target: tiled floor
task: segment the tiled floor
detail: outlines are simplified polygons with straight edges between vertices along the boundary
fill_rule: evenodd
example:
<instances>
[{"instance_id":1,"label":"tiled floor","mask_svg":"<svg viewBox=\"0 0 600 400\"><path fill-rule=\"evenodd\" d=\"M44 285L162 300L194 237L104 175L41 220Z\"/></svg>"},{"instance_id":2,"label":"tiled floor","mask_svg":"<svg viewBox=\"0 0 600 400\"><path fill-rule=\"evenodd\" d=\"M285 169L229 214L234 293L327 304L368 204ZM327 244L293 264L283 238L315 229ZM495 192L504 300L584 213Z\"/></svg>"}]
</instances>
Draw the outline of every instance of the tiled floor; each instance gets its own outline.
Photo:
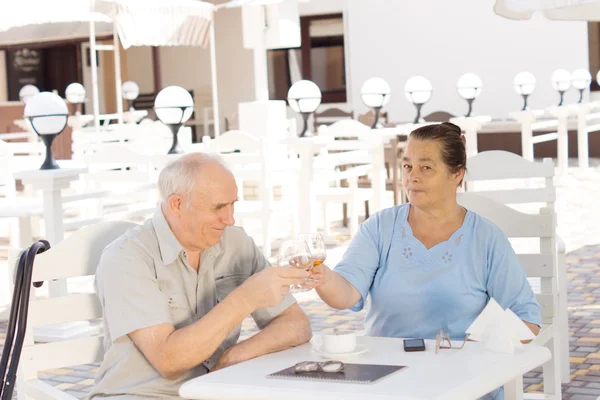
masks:
<instances>
[{"instance_id":1,"label":"tiled floor","mask_svg":"<svg viewBox=\"0 0 600 400\"><path fill-rule=\"evenodd\" d=\"M563 386L563 398L567 400L596 400L600 395L600 207L595 206L595 202L600 198L600 173L596 172L591 178L581 179L567 179L559 183L556 207L559 221L558 231L566 244L568 252L567 260L569 268L569 303L571 374L571 382ZM332 331L334 327L353 330L363 330L364 312L358 313L334 310L315 298L312 293L298 297L301 306L310 317L314 332ZM98 365L89 365L46 371L40 375L41 379L58 388L78 398L84 398L88 392ZM523 378L527 391L541 391L541 371L532 371ZM348 239L341 234L337 236L341 245L331 251L327 261L333 263L340 258ZM247 319L243 325L243 337L250 335L257 330L252 320ZM6 332L6 322L0 322L0 343L3 343ZM0 253L0 263L5 261ZM598 160L594 160L594 166L598 166Z\"/></svg>"}]
</instances>

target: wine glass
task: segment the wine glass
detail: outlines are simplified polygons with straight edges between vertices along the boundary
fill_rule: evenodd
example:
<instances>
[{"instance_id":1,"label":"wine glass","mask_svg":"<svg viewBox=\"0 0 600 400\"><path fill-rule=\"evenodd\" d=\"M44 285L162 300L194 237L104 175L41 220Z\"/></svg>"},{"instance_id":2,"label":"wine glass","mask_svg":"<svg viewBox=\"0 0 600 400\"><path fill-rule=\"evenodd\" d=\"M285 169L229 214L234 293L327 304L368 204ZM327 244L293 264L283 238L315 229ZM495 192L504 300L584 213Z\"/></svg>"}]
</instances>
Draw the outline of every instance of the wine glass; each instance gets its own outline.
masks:
<instances>
[{"instance_id":1,"label":"wine glass","mask_svg":"<svg viewBox=\"0 0 600 400\"><path fill-rule=\"evenodd\" d=\"M313 257L306 241L302 240L291 240L283 242L279 250L279 254L277 260L277 265L280 267L289 267L307 270L307 271L313 268L314 264ZM290 292L294 293L305 292L311 290L311 288L299 284L290 286Z\"/></svg>"},{"instance_id":2,"label":"wine glass","mask_svg":"<svg viewBox=\"0 0 600 400\"><path fill-rule=\"evenodd\" d=\"M300 239L306 241L314 260L314 266L317 266L321 264L325 261L327 255L325 243L323 238L321 234L315 233L310 234L300 234Z\"/></svg>"}]
</instances>

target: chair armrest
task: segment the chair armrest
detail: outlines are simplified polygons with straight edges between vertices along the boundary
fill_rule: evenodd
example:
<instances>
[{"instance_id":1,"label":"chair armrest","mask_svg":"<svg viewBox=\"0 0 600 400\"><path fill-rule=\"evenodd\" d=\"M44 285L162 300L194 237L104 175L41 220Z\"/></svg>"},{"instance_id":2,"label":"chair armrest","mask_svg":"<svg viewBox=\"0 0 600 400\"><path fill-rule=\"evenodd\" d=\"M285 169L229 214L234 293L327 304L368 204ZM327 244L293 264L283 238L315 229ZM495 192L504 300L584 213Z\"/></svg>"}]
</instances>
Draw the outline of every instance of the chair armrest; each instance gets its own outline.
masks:
<instances>
[{"instance_id":1,"label":"chair armrest","mask_svg":"<svg viewBox=\"0 0 600 400\"><path fill-rule=\"evenodd\" d=\"M372 169L372 165L362 165L360 166L352 167L345 170L341 171L334 172L326 176L326 180L330 181L347 180L356 180L358 177L368 175Z\"/></svg>"},{"instance_id":2,"label":"chair armrest","mask_svg":"<svg viewBox=\"0 0 600 400\"><path fill-rule=\"evenodd\" d=\"M545 328L544 328L538 333L537 337L530 342L530 344L539 345L543 345L553 338L553 326L549 326Z\"/></svg>"}]
</instances>

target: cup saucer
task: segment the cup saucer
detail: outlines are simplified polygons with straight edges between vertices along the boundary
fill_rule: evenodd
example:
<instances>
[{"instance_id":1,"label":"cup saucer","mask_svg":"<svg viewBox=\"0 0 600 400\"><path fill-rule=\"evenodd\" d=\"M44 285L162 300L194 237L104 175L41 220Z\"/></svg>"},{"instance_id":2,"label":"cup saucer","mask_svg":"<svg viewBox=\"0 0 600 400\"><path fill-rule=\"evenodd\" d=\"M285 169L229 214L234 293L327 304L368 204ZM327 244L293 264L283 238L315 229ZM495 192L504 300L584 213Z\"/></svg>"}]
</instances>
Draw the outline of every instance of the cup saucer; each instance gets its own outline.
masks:
<instances>
[{"instance_id":1,"label":"cup saucer","mask_svg":"<svg viewBox=\"0 0 600 400\"><path fill-rule=\"evenodd\" d=\"M336 359L344 357L356 356L364 353L368 351L368 347L365 345L357 345L353 351L347 352L328 352L320 348L322 347L313 346L312 351L321 356L325 358L332 359Z\"/></svg>"}]
</instances>

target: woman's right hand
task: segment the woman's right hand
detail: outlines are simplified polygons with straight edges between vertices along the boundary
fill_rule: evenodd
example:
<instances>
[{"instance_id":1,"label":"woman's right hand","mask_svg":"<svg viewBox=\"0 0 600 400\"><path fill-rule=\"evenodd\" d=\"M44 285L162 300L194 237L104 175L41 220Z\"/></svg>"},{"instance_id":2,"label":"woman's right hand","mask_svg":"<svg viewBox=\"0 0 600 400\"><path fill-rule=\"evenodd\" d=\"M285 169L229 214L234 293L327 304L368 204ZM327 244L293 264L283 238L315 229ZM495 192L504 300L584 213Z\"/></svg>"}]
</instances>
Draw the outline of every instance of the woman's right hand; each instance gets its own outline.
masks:
<instances>
[{"instance_id":1,"label":"woman's right hand","mask_svg":"<svg viewBox=\"0 0 600 400\"><path fill-rule=\"evenodd\" d=\"M310 271L310 276L306 281L301 284L311 288L317 288L323 285L325 281L327 276L331 271L326 264L322 264L313 267Z\"/></svg>"}]
</instances>

